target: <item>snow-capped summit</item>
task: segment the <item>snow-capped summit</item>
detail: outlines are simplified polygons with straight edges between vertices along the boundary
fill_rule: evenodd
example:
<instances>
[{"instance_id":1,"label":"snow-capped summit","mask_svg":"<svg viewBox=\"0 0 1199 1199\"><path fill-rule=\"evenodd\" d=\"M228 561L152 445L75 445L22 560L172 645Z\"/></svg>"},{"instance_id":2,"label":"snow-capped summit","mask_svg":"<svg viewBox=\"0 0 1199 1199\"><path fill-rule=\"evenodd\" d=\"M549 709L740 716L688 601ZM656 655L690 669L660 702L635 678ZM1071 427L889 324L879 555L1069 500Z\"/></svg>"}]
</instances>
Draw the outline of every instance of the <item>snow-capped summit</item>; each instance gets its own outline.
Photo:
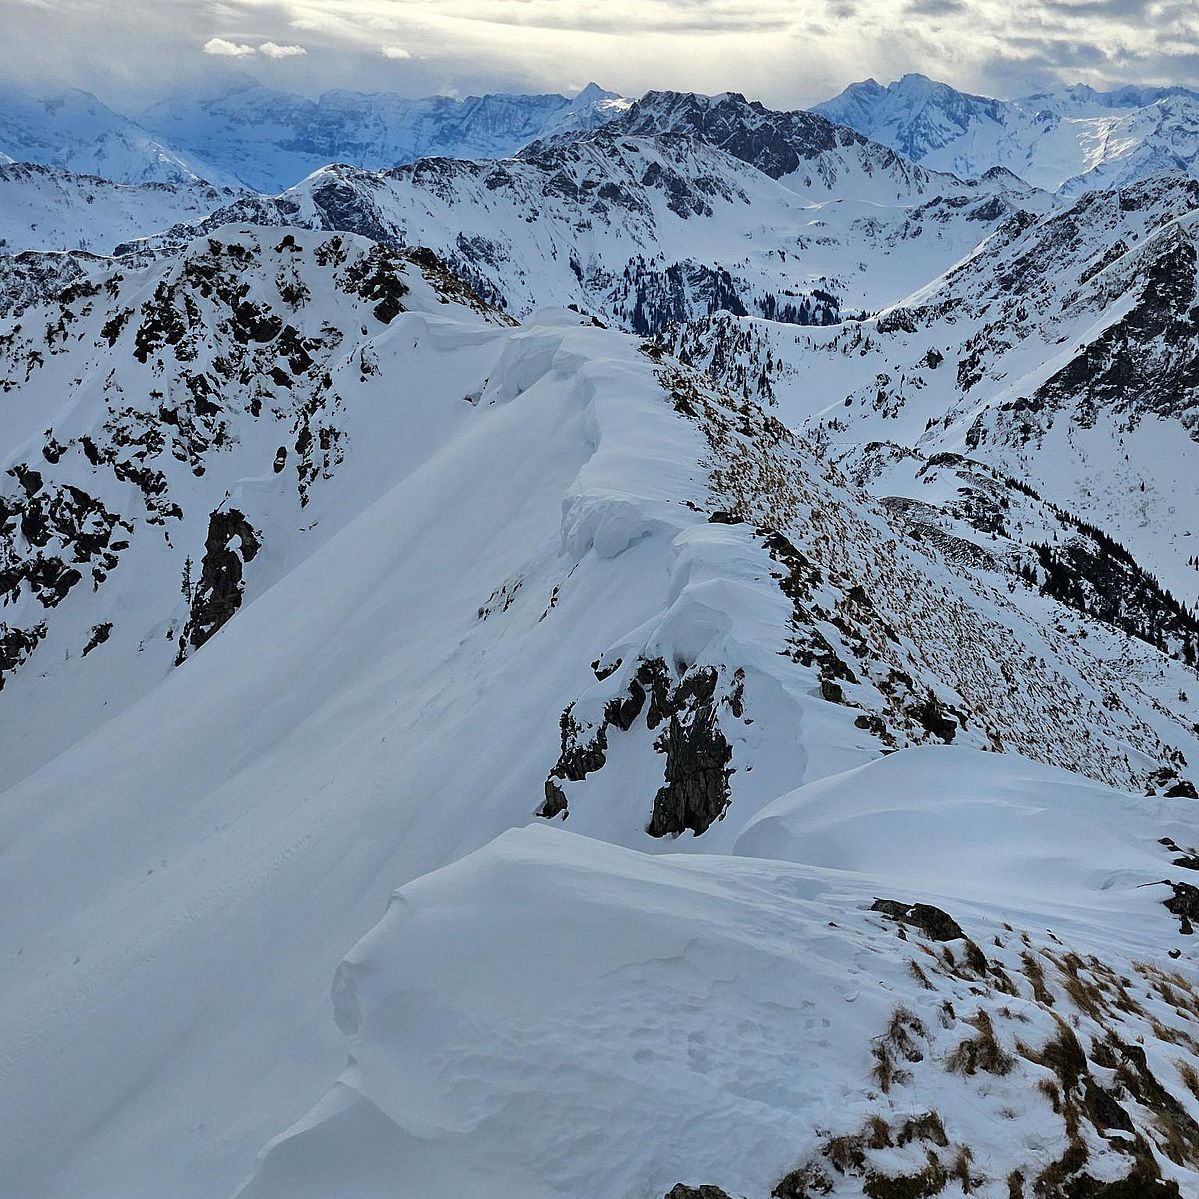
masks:
<instances>
[{"instance_id":1,"label":"snow-capped summit","mask_svg":"<svg viewBox=\"0 0 1199 1199\"><path fill-rule=\"evenodd\" d=\"M986 231L1019 210L1038 211L1048 199L1007 175L972 184L928 172L847 129L806 114L777 114L733 96L653 93L622 117L586 133L562 134L535 142L510 159L475 162L432 157L379 173L342 165L322 169L280 196L239 198L199 222L187 221L150 240L159 249L230 222L297 225L353 232L395 245L424 244L489 300L521 318L548 304L569 305L640 333L659 333L671 324L723 310L797 324L825 324L895 302L926 282L929 268L945 269L972 250Z\"/></svg>"},{"instance_id":2,"label":"snow-capped summit","mask_svg":"<svg viewBox=\"0 0 1199 1199\"><path fill-rule=\"evenodd\" d=\"M1059 89L1036 92L1022 98L1021 103L1065 116L1081 117L1098 115L1104 112L1142 108L1166 99L1179 96L1199 99L1199 91L1183 86L1153 86L1127 85L1105 91L1096 89L1086 84L1074 84Z\"/></svg>"},{"instance_id":3,"label":"snow-capped summit","mask_svg":"<svg viewBox=\"0 0 1199 1199\"><path fill-rule=\"evenodd\" d=\"M632 106L618 123L624 133L642 136L684 133L747 163L798 192L823 199L831 194L843 199L894 202L959 190L957 180L938 179L930 172L846 126L838 125L813 111L774 111L735 92L711 96L679 91L650 91Z\"/></svg>"},{"instance_id":4,"label":"snow-capped summit","mask_svg":"<svg viewBox=\"0 0 1199 1199\"><path fill-rule=\"evenodd\" d=\"M1126 87L1101 93L1083 84L1008 101L972 95L911 73L884 87L872 79L852 85L835 98L815 106L815 110L899 151L927 167L971 177L1002 165L1037 186L1075 196L1091 188L1132 182L1156 173L1173 172L1195 175L1199 170L1199 94L1183 87Z\"/></svg>"},{"instance_id":5,"label":"snow-capped summit","mask_svg":"<svg viewBox=\"0 0 1199 1199\"><path fill-rule=\"evenodd\" d=\"M1059 189L1065 195L1079 195L1089 190L1127 186L1156 175L1175 174L1199 178L1199 93L1179 92L1155 100L1147 105L1122 111L1088 122L1080 120L1076 124L1086 130L1084 169L1064 182Z\"/></svg>"},{"instance_id":6,"label":"snow-capped summit","mask_svg":"<svg viewBox=\"0 0 1199 1199\"><path fill-rule=\"evenodd\" d=\"M243 196L242 188L220 188L198 180L170 183L126 184L50 166L20 162L0 162L0 255L29 251L44 252L81 250L109 254L121 243L168 229L182 221L197 220Z\"/></svg>"},{"instance_id":7,"label":"snow-capped summit","mask_svg":"<svg viewBox=\"0 0 1199 1199\"><path fill-rule=\"evenodd\" d=\"M538 135L539 139L557 135L593 130L623 115L632 104L632 100L603 88L592 81L577 93L568 106L550 118Z\"/></svg>"},{"instance_id":8,"label":"snow-capped summit","mask_svg":"<svg viewBox=\"0 0 1199 1199\"><path fill-rule=\"evenodd\" d=\"M831 120L855 129L874 140L890 146L911 159L923 161L965 135L975 126L1001 122L1003 112L1002 102L962 92L917 73L910 73L885 88L872 79L850 85L837 98L815 106L813 110Z\"/></svg>"}]
</instances>

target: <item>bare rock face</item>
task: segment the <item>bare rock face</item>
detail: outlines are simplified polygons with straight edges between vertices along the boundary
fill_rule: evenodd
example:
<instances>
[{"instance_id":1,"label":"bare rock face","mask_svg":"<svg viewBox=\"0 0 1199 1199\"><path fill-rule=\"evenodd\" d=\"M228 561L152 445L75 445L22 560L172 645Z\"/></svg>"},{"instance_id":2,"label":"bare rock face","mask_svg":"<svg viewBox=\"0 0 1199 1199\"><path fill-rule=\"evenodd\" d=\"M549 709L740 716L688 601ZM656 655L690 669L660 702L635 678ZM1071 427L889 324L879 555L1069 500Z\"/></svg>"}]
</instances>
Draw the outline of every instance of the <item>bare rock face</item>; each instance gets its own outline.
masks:
<instances>
[{"instance_id":1,"label":"bare rock face","mask_svg":"<svg viewBox=\"0 0 1199 1199\"><path fill-rule=\"evenodd\" d=\"M569 803L562 781L579 782L604 768L609 750L609 730L628 732L643 715L648 730L667 724L654 743L655 750L665 756L664 784L656 793L646 832L655 837L674 836L688 830L699 836L724 815L731 798L729 783L732 747L720 727L717 711L721 699L716 696L721 673L714 667L697 667L676 682L662 658L640 660L624 691L606 702L602 721L594 728L577 720L572 703L561 715L561 755L545 781L544 801L536 813L543 818L568 817ZM736 716L741 714L743 676L738 672L727 700ZM604 678L608 675L597 670L597 677Z\"/></svg>"},{"instance_id":2,"label":"bare rock face","mask_svg":"<svg viewBox=\"0 0 1199 1199\"><path fill-rule=\"evenodd\" d=\"M961 927L949 914L934 906L921 903L909 904L903 901L876 898L870 910L881 913L901 923L913 925L934 941L948 941L966 938Z\"/></svg>"},{"instance_id":3,"label":"bare rock face","mask_svg":"<svg viewBox=\"0 0 1199 1199\"><path fill-rule=\"evenodd\" d=\"M729 803L728 764L732 757L732 748L719 726L713 703L709 699L688 712L671 716L669 726L660 741L666 755L666 783L655 796L652 816L646 831L655 836L676 835L686 830L701 834L723 815Z\"/></svg>"},{"instance_id":4,"label":"bare rock face","mask_svg":"<svg viewBox=\"0 0 1199 1199\"><path fill-rule=\"evenodd\" d=\"M177 664L181 663L191 650L200 648L231 618L241 605L244 590L243 566L254 558L261 547L260 537L240 510L211 512L200 579L192 597L191 612L186 626L180 637Z\"/></svg>"},{"instance_id":5,"label":"bare rock face","mask_svg":"<svg viewBox=\"0 0 1199 1199\"><path fill-rule=\"evenodd\" d=\"M3 689L5 676L22 664L34 650L46 632L45 622L29 630L0 625L0 690Z\"/></svg>"},{"instance_id":6,"label":"bare rock face","mask_svg":"<svg viewBox=\"0 0 1199 1199\"><path fill-rule=\"evenodd\" d=\"M1199 921L1199 888L1186 882L1167 882L1173 893L1171 897L1162 901L1165 908L1179 919L1180 932L1185 935L1193 934L1195 921Z\"/></svg>"}]
</instances>

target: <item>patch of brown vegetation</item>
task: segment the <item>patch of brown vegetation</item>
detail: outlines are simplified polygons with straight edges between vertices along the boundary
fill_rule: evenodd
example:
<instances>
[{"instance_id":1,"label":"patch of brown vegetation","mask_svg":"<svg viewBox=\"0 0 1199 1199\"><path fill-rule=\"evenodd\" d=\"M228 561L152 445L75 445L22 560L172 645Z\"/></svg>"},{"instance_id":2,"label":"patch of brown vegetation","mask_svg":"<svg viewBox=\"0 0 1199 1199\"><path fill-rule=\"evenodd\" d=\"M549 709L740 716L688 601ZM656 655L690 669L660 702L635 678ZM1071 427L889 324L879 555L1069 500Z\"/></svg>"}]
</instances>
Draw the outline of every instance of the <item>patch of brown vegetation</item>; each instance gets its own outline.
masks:
<instances>
[{"instance_id":1,"label":"patch of brown vegetation","mask_svg":"<svg viewBox=\"0 0 1199 1199\"><path fill-rule=\"evenodd\" d=\"M976 1029L976 1036L964 1039L946 1058L946 1069L951 1072L971 1076L981 1070L994 1075L1001 1076L1008 1074L1015 1063L1015 1058L1001 1047L996 1037L990 1016L980 1008L972 1017L967 1018L966 1023Z\"/></svg>"}]
</instances>

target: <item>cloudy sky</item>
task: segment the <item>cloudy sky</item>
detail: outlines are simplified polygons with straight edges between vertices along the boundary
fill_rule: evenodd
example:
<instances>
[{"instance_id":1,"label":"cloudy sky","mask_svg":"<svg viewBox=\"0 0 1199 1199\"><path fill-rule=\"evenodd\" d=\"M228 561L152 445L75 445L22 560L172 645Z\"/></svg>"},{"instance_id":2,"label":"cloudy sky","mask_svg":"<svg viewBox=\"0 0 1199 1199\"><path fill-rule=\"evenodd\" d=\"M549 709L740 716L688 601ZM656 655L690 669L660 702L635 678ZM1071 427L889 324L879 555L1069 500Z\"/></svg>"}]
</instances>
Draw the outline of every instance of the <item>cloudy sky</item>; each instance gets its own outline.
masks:
<instances>
[{"instance_id":1,"label":"cloudy sky","mask_svg":"<svg viewBox=\"0 0 1199 1199\"><path fill-rule=\"evenodd\" d=\"M87 87L109 100L131 104L179 87L202 87L233 72L247 72L271 85L311 94L329 87L393 90L412 95L518 89L570 91L592 80L633 95L653 85L710 91L737 90L775 105L798 106L825 98L852 80L873 76L885 82L911 69L987 94L1013 95L1053 81L1183 83L1199 86L1199 0L0 0L5 72Z\"/></svg>"}]
</instances>

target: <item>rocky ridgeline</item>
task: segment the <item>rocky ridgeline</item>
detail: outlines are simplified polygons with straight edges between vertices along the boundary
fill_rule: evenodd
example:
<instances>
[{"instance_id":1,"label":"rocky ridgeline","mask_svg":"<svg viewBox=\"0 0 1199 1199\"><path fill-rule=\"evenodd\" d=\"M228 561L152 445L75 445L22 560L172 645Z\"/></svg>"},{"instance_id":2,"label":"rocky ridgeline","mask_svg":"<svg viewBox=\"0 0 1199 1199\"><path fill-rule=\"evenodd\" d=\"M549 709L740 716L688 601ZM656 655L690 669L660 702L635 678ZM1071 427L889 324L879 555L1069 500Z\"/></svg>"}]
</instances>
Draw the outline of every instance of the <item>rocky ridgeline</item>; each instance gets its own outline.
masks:
<instances>
[{"instance_id":1,"label":"rocky ridgeline","mask_svg":"<svg viewBox=\"0 0 1199 1199\"><path fill-rule=\"evenodd\" d=\"M229 506L219 490L196 484L210 474L278 478L296 513L308 504L313 487L330 480L346 456L342 395L330 367L361 351L364 333L384 328L403 312L413 276L433 302L455 302L485 312L485 307L432 256L333 235L261 234L245 229L206 237L160 264L125 263L105 276L80 278L61 291L56 302L17 318L0 337L0 391L25 395L67 387L78 392L77 406L16 450L0 490L0 586L5 602L0 680L27 660L54 624L58 607L78 589L97 593L120 563L153 535L176 563L159 602L168 617L176 604L181 578L188 609L177 630L179 662L206 641L238 608L244 588L243 573L263 544L256 514ZM361 354L358 372L367 371L369 355Z\"/></svg>"}]
</instances>

